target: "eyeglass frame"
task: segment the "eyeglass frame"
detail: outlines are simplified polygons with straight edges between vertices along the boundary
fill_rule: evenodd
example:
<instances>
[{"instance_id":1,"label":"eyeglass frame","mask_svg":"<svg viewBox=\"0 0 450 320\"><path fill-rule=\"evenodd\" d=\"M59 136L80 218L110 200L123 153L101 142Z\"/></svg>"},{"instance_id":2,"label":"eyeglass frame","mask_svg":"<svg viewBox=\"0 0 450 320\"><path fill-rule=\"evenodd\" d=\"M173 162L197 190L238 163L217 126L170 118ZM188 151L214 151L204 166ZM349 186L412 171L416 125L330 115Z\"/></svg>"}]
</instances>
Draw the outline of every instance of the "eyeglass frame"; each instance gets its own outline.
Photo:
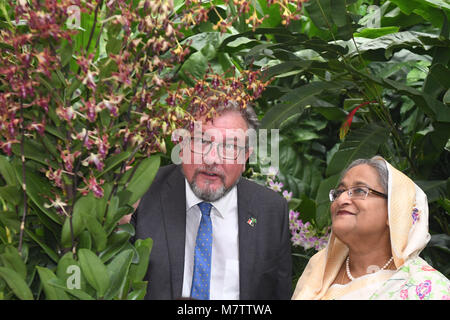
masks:
<instances>
[{"instance_id":1,"label":"eyeglass frame","mask_svg":"<svg viewBox=\"0 0 450 320\"><path fill-rule=\"evenodd\" d=\"M353 198L352 194L350 192L351 189L360 188L364 188L368 190L368 191L364 197L362 198L354 198L364 200L366 199L369 193L382 197L386 199L388 198L388 195L378 191L366 186L353 186L343 190L333 201L332 198L332 194L336 189L331 189L329 192L329 198L330 202L334 202L336 200L346 191L349 198Z\"/></svg>"},{"instance_id":2,"label":"eyeglass frame","mask_svg":"<svg viewBox=\"0 0 450 320\"><path fill-rule=\"evenodd\" d=\"M220 147L218 146L232 145L230 144L219 143L214 141L203 140L203 138L192 136L191 139L190 149L192 153L199 154L205 156L209 154L209 152L211 152L213 143L214 144L216 144L217 153L221 160L237 160L242 150L246 150L249 148L246 146L240 146L233 144L232 143L233 146L238 148L237 152L236 157L232 158L228 158L224 156L223 151L220 151ZM208 143L209 146L207 151L203 151L199 152L195 151L195 144L194 139L197 139L202 141L202 143ZM191 147L193 142L194 144L194 148Z\"/></svg>"}]
</instances>

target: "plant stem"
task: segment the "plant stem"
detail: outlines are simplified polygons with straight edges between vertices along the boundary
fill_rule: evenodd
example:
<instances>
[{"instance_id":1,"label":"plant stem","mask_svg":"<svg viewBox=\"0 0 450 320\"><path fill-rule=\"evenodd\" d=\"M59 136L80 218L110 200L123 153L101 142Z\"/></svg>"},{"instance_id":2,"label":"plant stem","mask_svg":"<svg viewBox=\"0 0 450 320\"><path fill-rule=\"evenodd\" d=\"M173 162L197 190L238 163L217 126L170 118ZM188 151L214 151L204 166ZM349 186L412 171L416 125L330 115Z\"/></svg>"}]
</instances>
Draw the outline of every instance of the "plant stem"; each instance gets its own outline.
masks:
<instances>
[{"instance_id":1,"label":"plant stem","mask_svg":"<svg viewBox=\"0 0 450 320\"><path fill-rule=\"evenodd\" d=\"M21 153L22 171L22 188L24 201L22 219L21 219L19 239L18 250L20 255L22 255L23 238L24 234L25 224L28 207L27 204L26 179L26 175L25 158L24 154L25 132L24 124L23 107L22 100L20 103L20 125L22 134L20 146Z\"/></svg>"}]
</instances>

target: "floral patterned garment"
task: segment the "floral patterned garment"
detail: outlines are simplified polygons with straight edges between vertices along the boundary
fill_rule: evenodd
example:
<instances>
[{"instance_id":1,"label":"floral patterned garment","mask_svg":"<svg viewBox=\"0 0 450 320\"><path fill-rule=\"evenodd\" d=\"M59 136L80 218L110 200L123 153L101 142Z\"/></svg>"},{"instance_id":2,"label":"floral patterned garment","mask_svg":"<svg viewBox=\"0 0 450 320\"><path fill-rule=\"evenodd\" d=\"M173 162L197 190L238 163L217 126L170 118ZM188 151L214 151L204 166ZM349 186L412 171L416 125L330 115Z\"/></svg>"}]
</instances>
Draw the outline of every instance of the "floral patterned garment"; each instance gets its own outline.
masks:
<instances>
[{"instance_id":1,"label":"floral patterned garment","mask_svg":"<svg viewBox=\"0 0 450 320\"><path fill-rule=\"evenodd\" d=\"M429 265L426 261L419 257L410 259L389 279L372 295L370 299L375 300L450 300L450 281L438 271Z\"/></svg>"}]
</instances>

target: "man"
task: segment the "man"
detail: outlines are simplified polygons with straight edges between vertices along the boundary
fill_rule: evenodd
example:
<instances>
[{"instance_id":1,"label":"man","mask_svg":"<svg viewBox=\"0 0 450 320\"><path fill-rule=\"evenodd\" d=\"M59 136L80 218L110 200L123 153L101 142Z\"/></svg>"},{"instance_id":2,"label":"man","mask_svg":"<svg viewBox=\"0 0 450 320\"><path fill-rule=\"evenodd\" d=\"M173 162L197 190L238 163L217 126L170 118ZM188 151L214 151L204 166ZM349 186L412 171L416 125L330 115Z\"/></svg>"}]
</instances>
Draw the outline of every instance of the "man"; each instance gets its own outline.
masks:
<instances>
[{"instance_id":1,"label":"man","mask_svg":"<svg viewBox=\"0 0 450 320\"><path fill-rule=\"evenodd\" d=\"M131 220L136 230L135 238L153 238L153 243L146 280L148 280L147 299L177 299L182 298L205 299L291 299L291 255L288 208L286 200L273 191L241 177L245 164L252 151L240 133L256 127L257 119L252 108L241 109L230 103L210 119L205 116L199 118L179 154L182 159L181 165L174 164L160 168L151 186L140 202Z\"/></svg>"}]
</instances>

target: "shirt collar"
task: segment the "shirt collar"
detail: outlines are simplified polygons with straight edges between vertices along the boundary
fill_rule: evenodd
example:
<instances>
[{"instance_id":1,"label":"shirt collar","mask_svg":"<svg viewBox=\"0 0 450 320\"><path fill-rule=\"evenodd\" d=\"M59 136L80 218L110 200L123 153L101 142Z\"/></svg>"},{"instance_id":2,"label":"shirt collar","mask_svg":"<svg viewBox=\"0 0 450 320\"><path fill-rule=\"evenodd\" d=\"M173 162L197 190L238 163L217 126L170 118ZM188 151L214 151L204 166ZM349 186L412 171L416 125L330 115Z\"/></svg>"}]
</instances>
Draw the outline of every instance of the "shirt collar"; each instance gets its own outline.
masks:
<instances>
[{"instance_id":1,"label":"shirt collar","mask_svg":"<svg viewBox=\"0 0 450 320\"><path fill-rule=\"evenodd\" d=\"M225 219L225 214L231 210L237 208L237 188L235 185L228 193L221 198L211 203L216 210L218 216ZM186 191L186 211L195 206L199 203L204 201L196 196L192 190L186 178L185 177Z\"/></svg>"}]
</instances>

